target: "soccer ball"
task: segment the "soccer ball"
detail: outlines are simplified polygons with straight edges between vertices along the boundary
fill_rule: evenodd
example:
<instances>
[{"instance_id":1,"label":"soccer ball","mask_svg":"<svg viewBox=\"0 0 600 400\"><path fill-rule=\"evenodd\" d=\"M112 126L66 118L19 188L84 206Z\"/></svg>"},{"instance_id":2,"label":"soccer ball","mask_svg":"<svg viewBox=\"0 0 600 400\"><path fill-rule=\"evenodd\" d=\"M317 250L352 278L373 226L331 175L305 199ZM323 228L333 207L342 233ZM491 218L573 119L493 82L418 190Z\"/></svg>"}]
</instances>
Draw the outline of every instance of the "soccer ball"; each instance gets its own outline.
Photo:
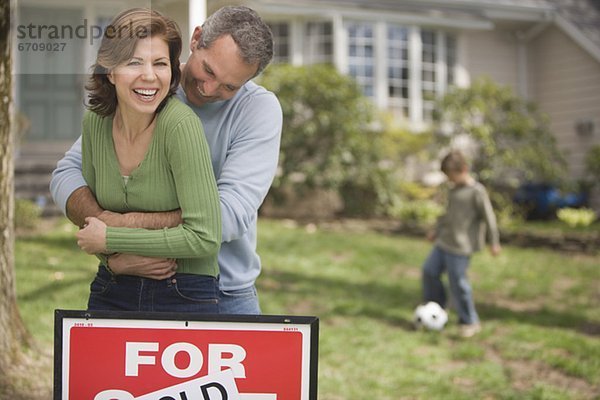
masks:
<instances>
[{"instance_id":1,"label":"soccer ball","mask_svg":"<svg viewBox=\"0 0 600 400\"><path fill-rule=\"evenodd\" d=\"M439 331L443 329L448 320L448 316L445 310L436 302L431 301L426 304L417 306L414 313L414 323L419 328L423 327L424 329Z\"/></svg>"}]
</instances>

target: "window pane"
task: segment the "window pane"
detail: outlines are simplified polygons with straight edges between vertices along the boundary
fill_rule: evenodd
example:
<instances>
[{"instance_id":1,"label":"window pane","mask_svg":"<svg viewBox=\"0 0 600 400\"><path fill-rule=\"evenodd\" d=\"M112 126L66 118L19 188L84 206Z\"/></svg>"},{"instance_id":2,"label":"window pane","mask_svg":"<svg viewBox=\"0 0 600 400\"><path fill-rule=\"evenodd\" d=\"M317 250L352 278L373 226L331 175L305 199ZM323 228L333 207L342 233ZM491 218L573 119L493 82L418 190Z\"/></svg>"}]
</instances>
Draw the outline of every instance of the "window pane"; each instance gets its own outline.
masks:
<instances>
[{"instance_id":1,"label":"window pane","mask_svg":"<svg viewBox=\"0 0 600 400\"><path fill-rule=\"evenodd\" d=\"M456 37L451 34L446 34L446 54L447 76L447 83L449 86L454 84L455 80L454 71L456 66L457 60L457 56L456 54L457 50Z\"/></svg>"},{"instance_id":2,"label":"window pane","mask_svg":"<svg viewBox=\"0 0 600 400\"><path fill-rule=\"evenodd\" d=\"M350 75L354 77L365 95L370 97L374 96L375 80L375 67L374 50L375 46L373 25L369 23L353 22L347 24L348 39L349 67Z\"/></svg>"},{"instance_id":3,"label":"window pane","mask_svg":"<svg viewBox=\"0 0 600 400\"><path fill-rule=\"evenodd\" d=\"M270 27L273 34L274 48L274 52L273 63L284 63L289 62L289 44L290 40L289 33L289 24L286 22L268 22L269 27Z\"/></svg>"},{"instance_id":4,"label":"window pane","mask_svg":"<svg viewBox=\"0 0 600 400\"><path fill-rule=\"evenodd\" d=\"M394 114L404 118L408 117L409 98L408 95L409 90L408 71L409 62L408 55L408 29L400 25L388 25L387 32L388 41L387 45L388 61L388 79L389 107Z\"/></svg>"},{"instance_id":5,"label":"window pane","mask_svg":"<svg viewBox=\"0 0 600 400\"><path fill-rule=\"evenodd\" d=\"M350 57L354 57L357 56L357 46L352 44L349 47L349 55Z\"/></svg>"},{"instance_id":6,"label":"window pane","mask_svg":"<svg viewBox=\"0 0 600 400\"><path fill-rule=\"evenodd\" d=\"M422 30L421 37L422 35L422 41L423 45L431 45L435 44L435 34L433 31L427 30Z\"/></svg>"},{"instance_id":7,"label":"window pane","mask_svg":"<svg viewBox=\"0 0 600 400\"><path fill-rule=\"evenodd\" d=\"M426 63L430 64L435 62L435 55L433 51L432 50L428 50L423 52L422 60L425 64Z\"/></svg>"},{"instance_id":8,"label":"window pane","mask_svg":"<svg viewBox=\"0 0 600 400\"><path fill-rule=\"evenodd\" d=\"M402 59L403 54L401 49L390 47L388 53L388 57L391 59Z\"/></svg>"},{"instance_id":9,"label":"window pane","mask_svg":"<svg viewBox=\"0 0 600 400\"><path fill-rule=\"evenodd\" d=\"M422 78L424 82L434 82L434 71L428 71L424 70L423 72L422 70Z\"/></svg>"},{"instance_id":10,"label":"window pane","mask_svg":"<svg viewBox=\"0 0 600 400\"><path fill-rule=\"evenodd\" d=\"M422 87L421 92L423 103L423 117L425 121L430 121L431 117L431 113L436 95L436 83L437 77L435 73L438 60L436 42L436 32L431 30L421 30L422 50L422 57L421 74L422 78L421 87Z\"/></svg>"},{"instance_id":11,"label":"window pane","mask_svg":"<svg viewBox=\"0 0 600 400\"><path fill-rule=\"evenodd\" d=\"M409 79L409 75L408 70L409 72L408 68L402 68L402 79L407 80Z\"/></svg>"},{"instance_id":12,"label":"window pane","mask_svg":"<svg viewBox=\"0 0 600 400\"><path fill-rule=\"evenodd\" d=\"M332 26L332 22L310 22L306 24L305 33L305 41L304 54L306 64L327 63L331 63L333 58L333 47Z\"/></svg>"}]
</instances>

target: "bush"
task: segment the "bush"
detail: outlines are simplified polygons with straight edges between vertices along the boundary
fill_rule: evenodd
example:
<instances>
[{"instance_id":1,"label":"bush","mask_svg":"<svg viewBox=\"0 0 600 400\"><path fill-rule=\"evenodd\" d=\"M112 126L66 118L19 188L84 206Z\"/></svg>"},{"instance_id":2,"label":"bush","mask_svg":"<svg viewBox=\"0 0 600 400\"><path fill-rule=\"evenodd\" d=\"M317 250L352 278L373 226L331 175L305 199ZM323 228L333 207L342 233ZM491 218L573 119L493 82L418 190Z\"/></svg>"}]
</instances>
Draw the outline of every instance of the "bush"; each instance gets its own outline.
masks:
<instances>
[{"instance_id":1,"label":"bush","mask_svg":"<svg viewBox=\"0 0 600 400\"><path fill-rule=\"evenodd\" d=\"M571 227L587 227L591 225L596 219L596 215L594 211L590 209L584 208L579 209L571 208L563 208L558 210L557 215L558 219L566 224Z\"/></svg>"},{"instance_id":2,"label":"bush","mask_svg":"<svg viewBox=\"0 0 600 400\"><path fill-rule=\"evenodd\" d=\"M443 214L444 208L437 203L431 200L424 200L420 201L403 201L390 211L390 216L398 218L405 224L423 226L429 226L433 225L439 216Z\"/></svg>"},{"instance_id":3,"label":"bush","mask_svg":"<svg viewBox=\"0 0 600 400\"><path fill-rule=\"evenodd\" d=\"M283 111L283 132L281 141L280 172L273 185L271 194L277 202L278 192L285 188L292 188L301 195L314 190L337 191L347 205L347 211L364 215L372 214L385 202L388 185L386 171L381 167L382 151L381 133L375 129L375 112L373 104L364 96L355 81L350 77L341 74L331 65L296 66L285 65L273 65L261 75L261 84L278 95ZM363 195L367 201L357 202L357 194Z\"/></svg>"},{"instance_id":4,"label":"bush","mask_svg":"<svg viewBox=\"0 0 600 400\"><path fill-rule=\"evenodd\" d=\"M24 199L15 199L14 224L16 229L20 228L29 229L36 227L39 223L42 211L42 210L37 204L32 201Z\"/></svg>"},{"instance_id":5,"label":"bush","mask_svg":"<svg viewBox=\"0 0 600 400\"><path fill-rule=\"evenodd\" d=\"M546 116L539 112L535 105L516 96L509 87L500 86L488 79L479 79L468 88L455 88L437 103L433 122L434 139L438 149L445 149L454 145L456 140L467 138L471 145L468 155L472 156L471 169L486 186L507 185L515 187L522 181L563 183L565 180L566 162L556 146L556 141L549 128Z\"/></svg>"}]
</instances>

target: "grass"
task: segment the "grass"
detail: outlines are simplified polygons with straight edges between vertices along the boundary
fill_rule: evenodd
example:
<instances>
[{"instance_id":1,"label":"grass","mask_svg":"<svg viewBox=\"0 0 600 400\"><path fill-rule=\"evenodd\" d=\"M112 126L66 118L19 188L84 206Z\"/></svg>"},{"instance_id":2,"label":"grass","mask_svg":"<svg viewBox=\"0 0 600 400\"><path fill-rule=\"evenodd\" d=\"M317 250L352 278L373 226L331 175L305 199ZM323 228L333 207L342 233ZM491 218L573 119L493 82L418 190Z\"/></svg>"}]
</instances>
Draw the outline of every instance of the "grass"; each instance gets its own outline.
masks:
<instances>
[{"instance_id":1,"label":"grass","mask_svg":"<svg viewBox=\"0 0 600 400\"><path fill-rule=\"evenodd\" d=\"M455 314L451 312L449 325L440 333L416 331L412 328L412 313L420 298L420 266L430 249L430 244L424 240L380 234L362 229L345 229L339 225L301 225L291 221L262 220L259 226L259 249L263 263L263 273L257 282L264 314L317 315L320 319L319 400L408 399L600 399L600 256L563 254L548 250L506 247L497 259L484 252L473 257L470 274L484 330L474 338L462 339L458 334ZM52 349L54 308L85 309L89 284L95 271L96 259L79 251L74 240L74 229L62 219L48 233L18 238L16 245L17 280L19 305L26 324L42 348ZM35 378L50 383L52 371L48 369Z\"/></svg>"}]
</instances>

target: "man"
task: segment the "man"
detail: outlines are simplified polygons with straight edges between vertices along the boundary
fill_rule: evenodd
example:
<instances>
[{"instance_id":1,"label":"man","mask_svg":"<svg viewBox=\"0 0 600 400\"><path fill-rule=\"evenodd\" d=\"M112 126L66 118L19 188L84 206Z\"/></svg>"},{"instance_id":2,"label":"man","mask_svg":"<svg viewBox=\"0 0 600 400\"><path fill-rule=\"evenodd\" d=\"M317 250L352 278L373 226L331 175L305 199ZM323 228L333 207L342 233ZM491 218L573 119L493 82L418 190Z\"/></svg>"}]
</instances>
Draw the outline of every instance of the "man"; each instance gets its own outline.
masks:
<instances>
[{"instance_id":1,"label":"man","mask_svg":"<svg viewBox=\"0 0 600 400\"><path fill-rule=\"evenodd\" d=\"M261 314L254 283L261 270L260 258L256 252L257 212L271 185L277 166L282 123L282 113L280 105L274 94L250 81L268 65L273 55L273 42L270 30L257 13L248 7L223 7L208 18L201 27L195 28L190 45L191 53L187 63L182 66L182 80L177 95L196 112L202 121L209 146L220 199L223 228L222 246L219 254L220 284L219 312L226 314ZM81 137L57 164L50 186L54 200L74 224L83 226L85 217L96 216L110 226L124 226L157 229L178 225L181 221L181 211L162 213L138 213L118 214L101 209L81 175ZM151 258L134 255L114 254L107 259L113 273L135 275L152 279L164 279L173 275L176 267L173 260Z\"/></svg>"}]
</instances>

